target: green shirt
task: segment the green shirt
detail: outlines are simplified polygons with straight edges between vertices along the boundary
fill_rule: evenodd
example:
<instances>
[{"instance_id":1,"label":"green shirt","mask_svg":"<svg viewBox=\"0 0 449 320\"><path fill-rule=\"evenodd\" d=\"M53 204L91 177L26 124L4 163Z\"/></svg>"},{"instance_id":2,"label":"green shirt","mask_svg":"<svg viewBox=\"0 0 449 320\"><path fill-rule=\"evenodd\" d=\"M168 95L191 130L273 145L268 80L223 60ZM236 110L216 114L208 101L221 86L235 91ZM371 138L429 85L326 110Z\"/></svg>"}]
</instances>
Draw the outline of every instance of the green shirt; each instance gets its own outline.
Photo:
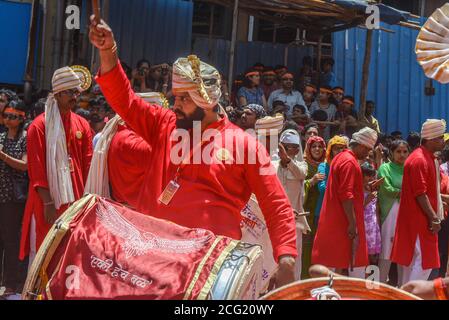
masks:
<instances>
[{"instance_id":1,"label":"green shirt","mask_svg":"<svg viewBox=\"0 0 449 320\"><path fill-rule=\"evenodd\" d=\"M385 163L379 168L378 173L379 178L383 177L385 178L384 182L381 186L378 195L378 200L380 205L381 217L381 224L385 221L395 201L399 201L402 184L403 174L404 170L404 166L391 162Z\"/></svg>"}]
</instances>

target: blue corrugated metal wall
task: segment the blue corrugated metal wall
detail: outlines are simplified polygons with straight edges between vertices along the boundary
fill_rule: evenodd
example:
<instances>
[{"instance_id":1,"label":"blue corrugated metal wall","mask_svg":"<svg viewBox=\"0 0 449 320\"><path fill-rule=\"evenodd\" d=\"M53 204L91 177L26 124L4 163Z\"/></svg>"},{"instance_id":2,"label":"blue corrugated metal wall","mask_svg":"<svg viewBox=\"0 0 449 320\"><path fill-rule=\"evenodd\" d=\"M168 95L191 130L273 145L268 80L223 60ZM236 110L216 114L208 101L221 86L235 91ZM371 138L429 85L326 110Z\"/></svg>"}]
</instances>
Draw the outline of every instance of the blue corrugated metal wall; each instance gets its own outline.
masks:
<instances>
[{"instance_id":1,"label":"blue corrugated metal wall","mask_svg":"<svg viewBox=\"0 0 449 320\"><path fill-rule=\"evenodd\" d=\"M238 42L236 48L234 75L242 73L249 67L254 65L255 63L260 62L268 66L283 65L286 45L284 44L276 44L264 42ZM194 39L193 52L204 61L216 67L224 74L228 74L230 41L219 39L213 39L211 45L211 49L209 53L209 42L208 38L203 38L199 37ZM305 55L312 55L313 51L311 47L290 47L288 57L288 65L289 69L296 72L302 65L302 60Z\"/></svg>"},{"instance_id":2,"label":"blue corrugated metal wall","mask_svg":"<svg viewBox=\"0 0 449 320\"><path fill-rule=\"evenodd\" d=\"M0 68L0 83L14 84L18 85L22 84L25 71L28 45L28 38L31 14L31 4L27 3L20 3L0 0L0 60L2 64Z\"/></svg>"},{"instance_id":3,"label":"blue corrugated metal wall","mask_svg":"<svg viewBox=\"0 0 449 320\"><path fill-rule=\"evenodd\" d=\"M399 130L405 135L411 130L419 132L422 124L427 118L442 118L447 119L448 115L449 95L449 86L433 82L436 92L435 96L426 96L424 91L426 78L421 68L416 61L415 44L418 31L398 26L383 25L388 29L395 30L395 35L381 31L375 31L373 35L373 43L370 72L369 85L367 99L375 101L377 105L376 115L381 125L383 131L388 132ZM343 86L350 95L354 95L358 103L360 96L363 63L365 47L366 30L356 28L333 34L333 55L336 62L334 70L337 76L338 83Z\"/></svg>"},{"instance_id":4,"label":"blue corrugated metal wall","mask_svg":"<svg viewBox=\"0 0 449 320\"><path fill-rule=\"evenodd\" d=\"M177 57L189 55L191 48L191 39L193 12L193 2L174 0L134 0L122 1L114 0L110 2L110 9L109 22L114 33L119 46L120 58L133 67L142 58L148 59L153 64L165 62L173 62Z\"/></svg>"}]
</instances>

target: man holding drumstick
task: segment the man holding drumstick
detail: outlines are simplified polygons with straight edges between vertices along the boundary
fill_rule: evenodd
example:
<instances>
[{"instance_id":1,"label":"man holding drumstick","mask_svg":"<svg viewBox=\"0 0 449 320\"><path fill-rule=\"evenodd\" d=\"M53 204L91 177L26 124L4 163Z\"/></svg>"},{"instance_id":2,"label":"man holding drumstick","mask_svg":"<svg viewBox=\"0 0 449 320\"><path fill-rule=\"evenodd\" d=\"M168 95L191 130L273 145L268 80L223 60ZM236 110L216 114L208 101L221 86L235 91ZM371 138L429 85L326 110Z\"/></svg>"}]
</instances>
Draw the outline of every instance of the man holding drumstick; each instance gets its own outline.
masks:
<instances>
[{"instance_id":1,"label":"man holding drumstick","mask_svg":"<svg viewBox=\"0 0 449 320\"><path fill-rule=\"evenodd\" d=\"M173 66L173 91L176 99L173 111L154 105L147 104L133 92L118 59L117 48L112 31L104 21L99 24L92 15L89 37L92 43L99 51L101 66L97 80L108 102L127 124L151 146L152 153L148 160L148 167L144 184L136 192L140 194L138 211L188 227L208 229L217 234L237 239L241 238L241 211L253 192L257 196L267 224L273 246L274 257L279 264L278 280L282 285L294 281L294 266L297 253L295 222L292 208L272 166L266 150L252 137L230 123L228 119L220 115L218 102L221 95L220 84L220 77L216 69L200 61L194 56L178 59ZM206 132L212 131L217 133L208 138L188 146L190 152L178 162L174 161L180 150L176 150L179 134L174 142L172 137L183 129L190 134L194 129L194 121L200 124L203 139ZM197 150L202 154L212 154L212 161L208 164L203 161L190 163ZM258 158L253 164L245 158L244 164L235 162L241 155L237 150L250 157L252 152L257 153ZM235 150L230 150L228 146L236 146Z\"/></svg>"}]
</instances>

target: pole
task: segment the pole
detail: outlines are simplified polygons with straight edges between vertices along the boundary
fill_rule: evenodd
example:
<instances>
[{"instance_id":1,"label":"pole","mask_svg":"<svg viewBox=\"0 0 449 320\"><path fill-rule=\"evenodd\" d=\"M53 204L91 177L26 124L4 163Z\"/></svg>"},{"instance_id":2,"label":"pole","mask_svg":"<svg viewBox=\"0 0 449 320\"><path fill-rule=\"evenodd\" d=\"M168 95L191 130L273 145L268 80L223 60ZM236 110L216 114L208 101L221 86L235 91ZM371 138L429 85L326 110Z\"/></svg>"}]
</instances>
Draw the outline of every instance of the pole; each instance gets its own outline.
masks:
<instances>
[{"instance_id":1,"label":"pole","mask_svg":"<svg viewBox=\"0 0 449 320\"><path fill-rule=\"evenodd\" d=\"M38 16L38 12L40 4L40 0L33 0L32 7L32 12L28 42L28 50L27 59L26 72L24 78L25 81L24 86L24 100L25 104L30 105L32 101L32 85L34 80L33 77L34 64L35 60L36 36L37 24Z\"/></svg>"},{"instance_id":2,"label":"pole","mask_svg":"<svg viewBox=\"0 0 449 320\"><path fill-rule=\"evenodd\" d=\"M360 101L359 120L365 120L366 102L367 91L369 76L369 71L371 56L372 46L372 42L373 30L367 30L365 54L364 59L362 78L361 90L360 97Z\"/></svg>"},{"instance_id":3,"label":"pole","mask_svg":"<svg viewBox=\"0 0 449 320\"><path fill-rule=\"evenodd\" d=\"M320 33L318 41L317 59L317 73L320 80L319 82L319 86L321 86L321 69L322 51L322 43L323 37Z\"/></svg>"},{"instance_id":4,"label":"pole","mask_svg":"<svg viewBox=\"0 0 449 320\"><path fill-rule=\"evenodd\" d=\"M237 35L238 22L239 4L239 0L235 0L234 2L233 19L232 34L230 50L229 64L228 81L228 88L232 88L234 68L234 65L235 51Z\"/></svg>"},{"instance_id":5,"label":"pole","mask_svg":"<svg viewBox=\"0 0 449 320\"><path fill-rule=\"evenodd\" d=\"M211 59L212 57L212 37L214 24L215 6L214 4L211 5L210 20L209 32L208 47L208 58Z\"/></svg>"}]
</instances>

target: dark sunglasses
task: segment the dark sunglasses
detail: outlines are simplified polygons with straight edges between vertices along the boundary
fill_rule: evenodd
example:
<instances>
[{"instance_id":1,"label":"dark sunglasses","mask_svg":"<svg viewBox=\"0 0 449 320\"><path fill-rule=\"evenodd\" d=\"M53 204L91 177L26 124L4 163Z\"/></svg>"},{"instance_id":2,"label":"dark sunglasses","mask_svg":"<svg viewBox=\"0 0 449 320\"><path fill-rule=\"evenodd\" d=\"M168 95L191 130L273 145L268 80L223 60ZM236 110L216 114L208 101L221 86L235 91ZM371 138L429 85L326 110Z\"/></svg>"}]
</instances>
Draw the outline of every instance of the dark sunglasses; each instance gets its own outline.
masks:
<instances>
[{"instance_id":1,"label":"dark sunglasses","mask_svg":"<svg viewBox=\"0 0 449 320\"><path fill-rule=\"evenodd\" d=\"M17 120L21 119L21 116L13 114L5 113L4 112L3 117L4 119L13 120Z\"/></svg>"},{"instance_id":2,"label":"dark sunglasses","mask_svg":"<svg viewBox=\"0 0 449 320\"><path fill-rule=\"evenodd\" d=\"M287 149L299 149L299 145L289 144L283 144L284 148Z\"/></svg>"},{"instance_id":3,"label":"dark sunglasses","mask_svg":"<svg viewBox=\"0 0 449 320\"><path fill-rule=\"evenodd\" d=\"M68 96L79 96L80 94L80 92L78 90L74 89L69 89L71 90L66 90L61 92L61 94Z\"/></svg>"}]
</instances>

